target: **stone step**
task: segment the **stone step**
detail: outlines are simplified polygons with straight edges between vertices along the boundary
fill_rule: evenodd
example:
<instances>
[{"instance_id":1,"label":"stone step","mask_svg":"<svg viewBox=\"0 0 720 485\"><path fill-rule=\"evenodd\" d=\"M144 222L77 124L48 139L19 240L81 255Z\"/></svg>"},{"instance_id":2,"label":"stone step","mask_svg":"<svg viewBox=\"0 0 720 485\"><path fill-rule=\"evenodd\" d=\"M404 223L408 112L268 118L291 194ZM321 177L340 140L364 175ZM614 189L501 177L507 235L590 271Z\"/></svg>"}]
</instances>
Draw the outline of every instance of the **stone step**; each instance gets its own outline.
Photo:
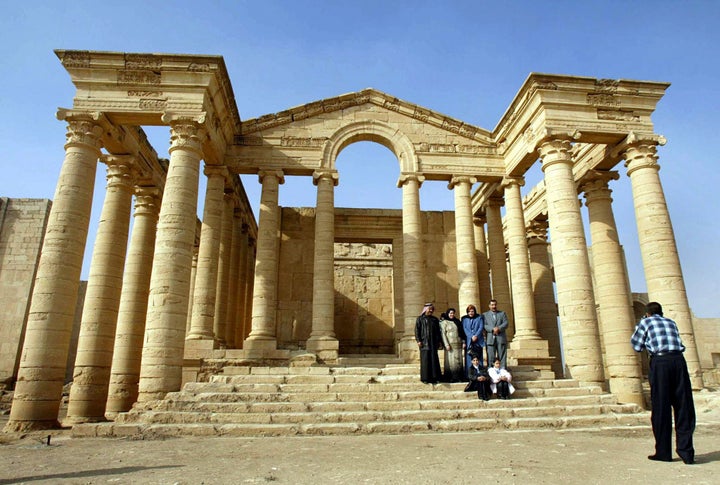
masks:
<instances>
[{"instance_id":1,"label":"stone step","mask_svg":"<svg viewBox=\"0 0 720 485\"><path fill-rule=\"evenodd\" d=\"M186 424L199 423L222 424L248 423L257 424L365 423L380 421L423 421L434 422L446 420L486 419L505 420L516 418L549 418L563 416L588 415L593 413L606 414L627 414L639 412L635 405L612 404L604 405L582 405L545 407L513 407L491 406L489 402L476 402L474 408L462 409L432 409L385 411L379 411L303 412L278 412L274 413L230 412L225 413L211 412L202 412L197 410L179 411L149 411L135 414L127 413L115 422L122 424L132 423L155 424Z\"/></svg>"},{"instance_id":2,"label":"stone step","mask_svg":"<svg viewBox=\"0 0 720 485\"><path fill-rule=\"evenodd\" d=\"M484 418L453 419L433 422L425 421L379 421L363 423L352 422L346 423L285 423L281 424L265 423L234 423L228 424L200 423L147 424L139 423L93 423L75 425L72 430L72 435L76 437L128 437L148 439L159 439L182 436L212 436L245 437L311 435L386 434L401 434L427 432L461 432L503 429L512 430L581 428L647 428L647 413L624 414L593 414L588 415L558 416L530 418L510 418L506 419Z\"/></svg>"},{"instance_id":3,"label":"stone step","mask_svg":"<svg viewBox=\"0 0 720 485\"><path fill-rule=\"evenodd\" d=\"M150 410L155 411L189 411L216 413L270 413L315 412L349 412L372 411L451 410L478 409L478 401L475 395L467 392L464 399L416 401L339 402L211 402L196 399L188 400L169 399L150 403L141 408L137 406L130 414L140 411ZM608 405L616 404L616 398L609 394L599 394L597 395L584 395L559 398L512 399L506 401L490 400L488 406L507 408L542 408L567 406ZM123 419L123 413L117 419Z\"/></svg>"}]
</instances>

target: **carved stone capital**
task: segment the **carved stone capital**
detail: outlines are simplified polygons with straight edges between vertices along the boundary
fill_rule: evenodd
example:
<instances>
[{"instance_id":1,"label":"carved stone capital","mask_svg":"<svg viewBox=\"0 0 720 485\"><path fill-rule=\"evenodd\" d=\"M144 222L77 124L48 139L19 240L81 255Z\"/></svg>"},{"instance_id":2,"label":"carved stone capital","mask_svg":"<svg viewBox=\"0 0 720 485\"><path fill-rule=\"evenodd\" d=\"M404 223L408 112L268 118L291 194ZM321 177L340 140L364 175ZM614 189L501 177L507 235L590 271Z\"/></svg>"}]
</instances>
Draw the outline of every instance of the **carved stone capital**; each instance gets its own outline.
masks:
<instances>
[{"instance_id":1,"label":"carved stone capital","mask_svg":"<svg viewBox=\"0 0 720 485\"><path fill-rule=\"evenodd\" d=\"M278 179L278 184L284 184L285 179L284 178L284 172L281 170L260 170L258 173L259 184L260 182L262 184L265 177L274 177Z\"/></svg>"},{"instance_id":2,"label":"carved stone capital","mask_svg":"<svg viewBox=\"0 0 720 485\"><path fill-rule=\"evenodd\" d=\"M227 178L229 174L228 168L223 165L208 165L206 164L204 168L203 172L208 178L215 177L220 177Z\"/></svg>"},{"instance_id":3,"label":"carved stone capital","mask_svg":"<svg viewBox=\"0 0 720 485\"><path fill-rule=\"evenodd\" d=\"M67 122L67 127L65 149L74 146L83 145L99 152L102 145L101 137L103 133L102 127L94 121L89 119L85 120L81 119L69 119Z\"/></svg>"},{"instance_id":4,"label":"carved stone capital","mask_svg":"<svg viewBox=\"0 0 720 485\"><path fill-rule=\"evenodd\" d=\"M572 142L570 138L551 138L539 144L538 153L542 161L542 167L543 171L549 166L555 163L572 163Z\"/></svg>"},{"instance_id":5,"label":"carved stone capital","mask_svg":"<svg viewBox=\"0 0 720 485\"><path fill-rule=\"evenodd\" d=\"M617 171L613 171L589 170L580 182L580 189L585 193L585 197L588 202L600 198L610 198L611 191L608 186L610 180L619 180L619 175Z\"/></svg>"},{"instance_id":6,"label":"carved stone capital","mask_svg":"<svg viewBox=\"0 0 720 485\"><path fill-rule=\"evenodd\" d=\"M638 169L647 168L659 170L660 166L657 162L658 159L656 143L651 141L644 141L626 147L623 151L623 157L625 160L625 166L627 169L627 175L629 176Z\"/></svg>"},{"instance_id":7,"label":"carved stone capital","mask_svg":"<svg viewBox=\"0 0 720 485\"><path fill-rule=\"evenodd\" d=\"M178 149L182 149L192 151L199 155L200 158L203 158L203 153L202 146L207 134L204 128L196 120L183 119L179 119L170 123L171 131L171 145L169 149L170 153Z\"/></svg>"},{"instance_id":8,"label":"carved stone capital","mask_svg":"<svg viewBox=\"0 0 720 485\"><path fill-rule=\"evenodd\" d=\"M161 197L161 192L157 187L151 186L142 186L140 187L135 187L135 215L158 215L159 213Z\"/></svg>"},{"instance_id":9,"label":"carved stone capital","mask_svg":"<svg viewBox=\"0 0 720 485\"><path fill-rule=\"evenodd\" d=\"M477 178L469 176L464 175L460 176L453 176L448 185L448 189L453 190L457 185L464 184L469 184L471 188L477 181Z\"/></svg>"},{"instance_id":10,"label":"carved stone capital","mask_svg":"<svg viewBox=\"0 0 720 485\"><path fill-rule=\"evenodd\" d=\"M107 187L123 187L130 191L137 181L139 171L136 164L136 157L133 155L119 155L109 154L100 156L100 160L107 165L107 171L106 175Z\"/></svg>"},{"instance_id":11,"label":"carved stone capital","mask_svg":"<svg viewBox=\"0 0 720 485\"><path fill-rule=\"evenodd\" d=\"M526 229L529 242L541 242L546 243L547 241L548 221L544 220L533 220Z\"/></svg>"},{"instance_id":12,"label":"carved stone capital","mask_svg":"<svg viewBox=\"0 0 720 485\"><path fill-rule=\"evenodd\" d=\"M476 226L481 227L485 225L487 221L485 214L480 214L473 217L473 224Z\"/></svg>"},{"instance_id":13,"label":"carved stone capital","mask_svg":"<svg viewBox=\"0 0 720 485\"><path fill-rule=\"evenodd\" d=\"M488 198L485 204L488 207L499 207L497 208L504 206L505 202L503 197L500 197L495 196Z\"/></svg>"},{"instance_id":14,"label":"carved stone capital","mask_svg":"<svg viewBox=\"0 0 720 485\"><path fill-rule=\"evenodd\" d=\"M525 181L524 177L504 177L501 182L501 187L506 188L513 185L518 185L516 186L522 187L525 185Z\"/></svg>"},{"instance_id":15,"label":"carved stone capital","mask_svg":"<svg viewBox=\"0 0 720 485\"><path fill-rule=\"evenodd\" d=\"M339 182L339 175L337 171L333 170L317 170L313 172L313 184L316 185L323 179L327 179L331 181L333 186L337 186Z\"/></svg>"},{"instance_id":16,"label":"carved stone capital","mask_svg":"<svg viewBox=\"0 0 720 485\"><path fill-rule=\"evenodd\" d=\"M419 188L425 180L425 176L419 173L414 173L406 172L400 174L399 179L398 177L397 187L400 188L407 183L412 181L416 181Z\"/></svg>"}]
</instances>

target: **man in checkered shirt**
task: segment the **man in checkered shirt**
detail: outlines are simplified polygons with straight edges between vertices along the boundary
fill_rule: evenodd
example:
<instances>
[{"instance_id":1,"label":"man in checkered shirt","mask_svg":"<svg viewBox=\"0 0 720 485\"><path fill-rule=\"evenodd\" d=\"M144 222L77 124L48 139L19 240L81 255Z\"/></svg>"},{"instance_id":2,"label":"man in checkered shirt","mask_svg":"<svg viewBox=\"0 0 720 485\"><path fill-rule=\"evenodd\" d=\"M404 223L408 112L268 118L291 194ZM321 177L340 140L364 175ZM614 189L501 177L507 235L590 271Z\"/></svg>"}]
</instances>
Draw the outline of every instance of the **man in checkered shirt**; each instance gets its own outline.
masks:
<instances>
[{"instance_id":1,"label":"man in checkered shirt","mask_svg":"<svg viewBox=\"0 0 720 485\"><path fill-rule=\"evenodd\" d=\"M635 351L647 350L650 357L649 379L651 391L651 420L655 443L655 454L648 456L649 460L672 462L672 412L675 416L676 452L686 464L694 464L694 450L692 437L696 420L690 379L683 353L685 349L675 322L663 316L661 304L655 302L647 303L645 317L638 323L632 336L631 343Z\"/></svg>"}]
</instances>

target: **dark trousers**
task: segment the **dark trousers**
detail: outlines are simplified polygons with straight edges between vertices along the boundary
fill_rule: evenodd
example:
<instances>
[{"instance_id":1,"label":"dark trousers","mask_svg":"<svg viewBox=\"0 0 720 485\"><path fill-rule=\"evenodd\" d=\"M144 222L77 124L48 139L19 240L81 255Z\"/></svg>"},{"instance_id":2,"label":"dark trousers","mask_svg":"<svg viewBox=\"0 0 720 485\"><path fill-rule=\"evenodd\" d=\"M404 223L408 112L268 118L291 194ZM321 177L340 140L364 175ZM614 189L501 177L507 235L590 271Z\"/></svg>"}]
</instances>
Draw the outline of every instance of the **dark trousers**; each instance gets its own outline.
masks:
<instances>
[{"instance_id":1,"label":"dark trousers","mask_svg":"<svg viewBox=\"0 0 720 485\"><path fill-rule=\"evenodd\" d=\"M500 381L496 383L497 395L502 398L506 398L510 396L509 387L509 383L506 381Z\"/></svg>"},{"instance_id":2,"label":"dark trousers","mask_svg":"<svg viewBox=\"0 0 720 485\"><path fill-rule=\"evenodd\" d=\"M651 389L651 403L652 407L651 420L655 442L656 454L660 459L672 459L672 417L674 412L676 441L676 452L685 461L694 461L693 434L696 422L696 418L690 380L685 359L681 353L651 357L650 364L649 378Z\"/></svg>"},{"instance_id":3,"label":"dark trousers","mask_svg":"<svg viewBox=\"0 0 720 485\"><path fill-rule=\"evenodd\" d=\"M467 387L466 386L465 392L469 392L476 391L479 399L488 400L491 394L490 383L488 379L484 381L471 381Z\"/></svg>"}]
</instances>

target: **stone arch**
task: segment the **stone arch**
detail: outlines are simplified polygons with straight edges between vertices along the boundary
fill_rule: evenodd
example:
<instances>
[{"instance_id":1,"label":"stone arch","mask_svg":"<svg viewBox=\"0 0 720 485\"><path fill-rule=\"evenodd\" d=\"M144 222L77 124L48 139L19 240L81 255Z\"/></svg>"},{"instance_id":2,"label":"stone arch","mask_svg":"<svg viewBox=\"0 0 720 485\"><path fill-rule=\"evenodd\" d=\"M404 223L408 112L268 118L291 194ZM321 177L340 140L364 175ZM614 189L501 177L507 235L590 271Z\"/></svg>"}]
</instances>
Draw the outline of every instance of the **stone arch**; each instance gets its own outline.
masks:
<instances>
[{"instance_id":1,"label":"stone arch","mask_svg":"<svg viewBox=\"0 0 720 485\"><path fill-rule=\"evenodd\" d=\"M336 131L325 143L322 156L321 165L322 169L336 170L335 162L341 151L352 143L362 141L371 141L381 144L393 152L399 161L401 173L419 171L417 156L412 143L406 135L396 128L376 120L361 120L344 126Z\"/></svg>"}]
</instances>

